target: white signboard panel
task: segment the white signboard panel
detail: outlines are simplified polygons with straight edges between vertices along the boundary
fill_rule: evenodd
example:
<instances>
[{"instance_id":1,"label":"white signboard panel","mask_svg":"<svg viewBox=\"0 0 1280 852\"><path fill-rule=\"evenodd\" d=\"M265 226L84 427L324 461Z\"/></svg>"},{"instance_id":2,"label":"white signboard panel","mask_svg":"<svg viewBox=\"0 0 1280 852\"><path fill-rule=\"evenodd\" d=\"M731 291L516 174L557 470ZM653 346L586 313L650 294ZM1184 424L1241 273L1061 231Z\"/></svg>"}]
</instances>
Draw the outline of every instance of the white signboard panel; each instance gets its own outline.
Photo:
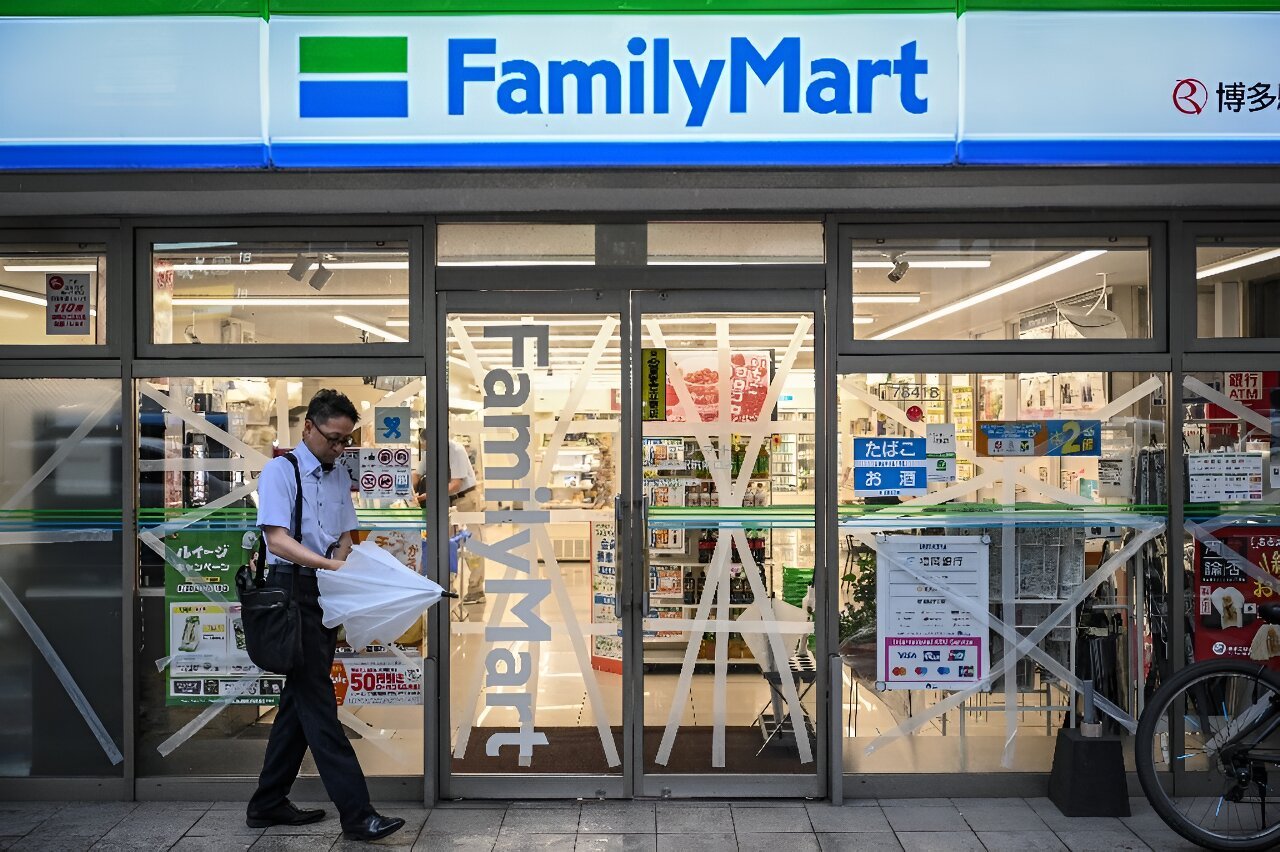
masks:
<instances>
[{"instance_id":1,"label":"white signboard panel","mask_svg":"<svg viewBox=\"0 0 1280 852\"><path fill-rule=\"evenodd\" d=\"M84 335L90 333L90 274L46 273L46 333L50 335Z\"/></svg>"},{"instance_id":2,"label":"white signboard panel","mask_svg":"<svg viewBox=\"0 0 1280 852\"><path fill-rule=\"evenodd\" d=\"M1275 47L1280 41L1280 16L1273 13L1099 12L969 12L961 16L962 112L959 127L959 160L971 163L1218 163L1275 161L1280 127Z\"/></svg>"},{"instance_id":3,"label":"white signboard panel","mask_svg":"<svg viewBox=\"0 0 1280 852\"><path fill-rule=\"evenodd\" d=\"M916 536L894 535L877 539L877 689L960 689L982 680L989 668L988 628L978 614L988 612L989 542L982 536ZM938 589L940 585L973 604L968 608Z\"/></svg>"},{"instance_id":4,"label":"white signboard panel","mask_svg":"<svg viewBox=\"0 0 1280 852\"><path fill-rule=\"evenodd\" d=\"M391 500L407 498L410 494L410 452L408 448L361 448L360 453L359 476L358 484L361 497L369 499Z\"/></svg>"}]
</instances>

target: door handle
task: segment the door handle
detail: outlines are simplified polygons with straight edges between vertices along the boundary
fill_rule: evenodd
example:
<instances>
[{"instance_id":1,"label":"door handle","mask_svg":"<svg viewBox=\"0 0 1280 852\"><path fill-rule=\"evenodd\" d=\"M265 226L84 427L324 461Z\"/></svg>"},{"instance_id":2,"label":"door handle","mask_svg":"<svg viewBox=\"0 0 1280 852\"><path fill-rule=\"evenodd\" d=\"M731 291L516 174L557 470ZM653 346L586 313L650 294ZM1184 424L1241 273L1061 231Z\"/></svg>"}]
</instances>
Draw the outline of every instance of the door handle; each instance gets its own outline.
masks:
<instances>
[{"instance_id":1,"label":"door handle","mask_svg":"<svg viewBox=\"0 0 1280 852\"><path fill-rule=\"evenodd\" d=\"M623 521L622 499L619 495L614 497L615 547L615 585L614 596L615 600L614 607L615 617L618 621L622 621L622 606L621 602L623 589L622 585L622 571L624 548L621 546L623 542Z\"/></svg>"}]
</instances>

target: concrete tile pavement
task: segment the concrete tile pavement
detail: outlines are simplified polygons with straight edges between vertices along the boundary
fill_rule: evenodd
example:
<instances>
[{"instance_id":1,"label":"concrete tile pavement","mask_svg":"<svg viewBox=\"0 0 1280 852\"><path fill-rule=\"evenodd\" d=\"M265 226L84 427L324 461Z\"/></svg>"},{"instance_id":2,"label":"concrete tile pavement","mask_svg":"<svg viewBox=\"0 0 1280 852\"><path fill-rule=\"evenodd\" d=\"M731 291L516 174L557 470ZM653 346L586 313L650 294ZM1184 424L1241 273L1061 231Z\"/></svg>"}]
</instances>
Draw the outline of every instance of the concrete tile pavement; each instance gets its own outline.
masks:
<instances>
[{"instance_id":1,"label":"concrete tile pavement","mask_svg":"<svg viewBox=\"0 0 1280 852\"><path fill-rule=\"evenodd\" d=\"M1046 799L929 799L860 800L840 805L807 801L741 802L449 802L432 808L391 802L379 806L382 812L406 818L404 830L374 845L383 849L482 852L505 850L631 850L650 852L692 849L733 852L789 850L820 852L891 851L947 852L997 850L1135 850L1185 848L1140 798L1131 801L1133 816L1125 819L1068 818ZM302 828L249 829L244 823L242 803L145 802L0 802L0 849L130 850L137 849L200 852L219 850L352 850L369 846L344 840L332 806L299 802L299 806L326 807L325 820Z\"/></svg>"}]
</instances>

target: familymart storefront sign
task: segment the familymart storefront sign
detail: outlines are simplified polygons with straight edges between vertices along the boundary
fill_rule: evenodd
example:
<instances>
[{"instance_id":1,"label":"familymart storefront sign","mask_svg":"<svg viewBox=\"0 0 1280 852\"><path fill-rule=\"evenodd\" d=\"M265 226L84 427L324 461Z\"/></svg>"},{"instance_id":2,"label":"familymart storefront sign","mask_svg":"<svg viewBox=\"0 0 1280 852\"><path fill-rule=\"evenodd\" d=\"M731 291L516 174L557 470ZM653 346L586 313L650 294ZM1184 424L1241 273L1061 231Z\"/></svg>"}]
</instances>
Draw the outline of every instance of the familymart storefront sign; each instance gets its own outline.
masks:
<instances>
[{"instance_id":1,"label":"familymart storefront sign","mask_svg":"<svg viewBox=\"0 0 1280 852\"><path fill-rule=\"evenodd\" d=\"M1280 12L944 12L891 14L589 14L358 16L47 18L0 18L0 168L247 168L939 165L974 163L1280 163L1280 80L1271 61L1280 38Z\"/></svg>"}]
</instances>

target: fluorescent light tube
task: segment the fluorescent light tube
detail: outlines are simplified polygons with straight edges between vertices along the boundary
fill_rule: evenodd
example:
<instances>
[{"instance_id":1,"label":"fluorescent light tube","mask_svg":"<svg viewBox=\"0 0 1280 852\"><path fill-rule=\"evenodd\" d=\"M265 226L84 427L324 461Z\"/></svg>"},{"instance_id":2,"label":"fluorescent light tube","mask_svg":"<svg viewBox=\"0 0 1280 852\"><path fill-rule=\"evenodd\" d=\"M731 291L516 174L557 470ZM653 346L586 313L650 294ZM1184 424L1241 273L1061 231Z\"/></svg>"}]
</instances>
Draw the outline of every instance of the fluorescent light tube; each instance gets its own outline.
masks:
<instances>
[{"instance_id":1,"label":"fluorescent light tube","mask_svg":"<svg viewBox=\"0 0 1280 852\"><path fill-rule=\"evenodd\" d=\"M1219 262L1214 263L1197 269L1196 278L1199 280L1265 262L1280 257L1280 248L1273 249L1261 249Z\"/></svg>"},{"instance_id":2,"label":"fluorescent light tube","mask_svg":"<svg viewBox=\"0 0 1280 852\"><path fill-rule=\"evenodd\" d=\"M915 304L920 302L921 296L917 293L906 293L902 294L884 293L880 294L868 293L866 294L854 294L851 301L855 304Z\"/></svg>"},{"instance_id":3,"label":"fluorescent light tube","mask_svg":"<svg viewBox=\"0 0 1280 852\"><path fill-rule=\"evenodd\" d=\"M33 272L56 273L93 273L97 271L97 266L91 264L37 265L5 264L4 270L10 272Z\"/></svg>"},{"instance_id":4,"label":"fluorescent light tube","mask_svg":"<svg viewBox=\"0 0 1280 852\"><path fill-rule=\"evenodd\" d=\"M280 271L289 272L297 261L290 262L228 263L174 263L173 270L181 272L263 271ZM348 262L324 261L325 267L333 269L378 270L408 270L408 260L402 261L352 261Z\"/></svg>"},{"instance_id":5,"label":"fluorescent light tube","mask_svg":"<svg viewBox=\"0 0 1280 852\"><path fill-rule=\"evenodd\" d=\"M334 314L333 319L341 323L377 336L381 337L390 342L407 342L409 341L405 338L371 324L342 314Z\"/></svg>"},{"instance_id":6,"label":"fluorescent light tube","mask_svg":"<svg viewBox=\"0 0 1280 852\"><path fill-rule=\"evenodd\" d=\"M232 297L176 296L172 299L173 306L234 307L238 306L287 307L303 308L317 306L339 307L344 306L373 307L379 306L402 307L409 305L409 297L344 297L340 296L312 297L303 295L296 297L258 297L252 296Z\"/></svg>"},{"instance_id":7,"label":"fluorescent light tube","mask_svg":"<svg viewBox=\"0 0 1280 852\"><path fill-rule=\"evenodd\" d=\"M384 324L389 328L398 327L409 328L409 319L389 319Z\"/></svg>"},{"instance_id":8,"label":"fluorescent light tube","mask_svg":"<svg viewBox=\"0 0 1280 852\"><path fill-rule=\"evenodd\" d=\"M912 268L938 268L942 269L987 268L991 267L991 258L987 256L971 255L933 255L904 253L898 256L900 260L907 261ZM856 269L892 269L895 261L888 259L874 259L854 257L852 267Z\"/></svg>"},{"instance_id":9,"label":"fluorescent light tube","mask_svg":"<svg viewBox=\"0 0 1280 852\"><path fill-rule=\"evenodd\" d=\"M43 297L21 290L13 288L0 287L0 298L6 298L12 300L40 306L43 307L47 305L47 300Z\"/></svg>"},{"instance_id":10,"label":"fluorescent light tube","mask_svg":"<svg viewBox=\"0 0 1280 852\"><path fill-rule=\"evenodd\" d=\"M853 324L858 325L872 324L876 321L876 317L864 315L854 315L852 319Z\"/></svg>"},{"instance_id":11,"label":"fluorescent light tube","mask_svg":"<svg viewBox=\"0 0 1280 852\"><path fill-rule=\"evenodd\" d=\"M1005 294L1105 254L1106 250L1088 250L1064 258L973 295L956 301L895 326L869 339L875 340L885 340L936 320Z\"/></svg>"}]
</instances>

